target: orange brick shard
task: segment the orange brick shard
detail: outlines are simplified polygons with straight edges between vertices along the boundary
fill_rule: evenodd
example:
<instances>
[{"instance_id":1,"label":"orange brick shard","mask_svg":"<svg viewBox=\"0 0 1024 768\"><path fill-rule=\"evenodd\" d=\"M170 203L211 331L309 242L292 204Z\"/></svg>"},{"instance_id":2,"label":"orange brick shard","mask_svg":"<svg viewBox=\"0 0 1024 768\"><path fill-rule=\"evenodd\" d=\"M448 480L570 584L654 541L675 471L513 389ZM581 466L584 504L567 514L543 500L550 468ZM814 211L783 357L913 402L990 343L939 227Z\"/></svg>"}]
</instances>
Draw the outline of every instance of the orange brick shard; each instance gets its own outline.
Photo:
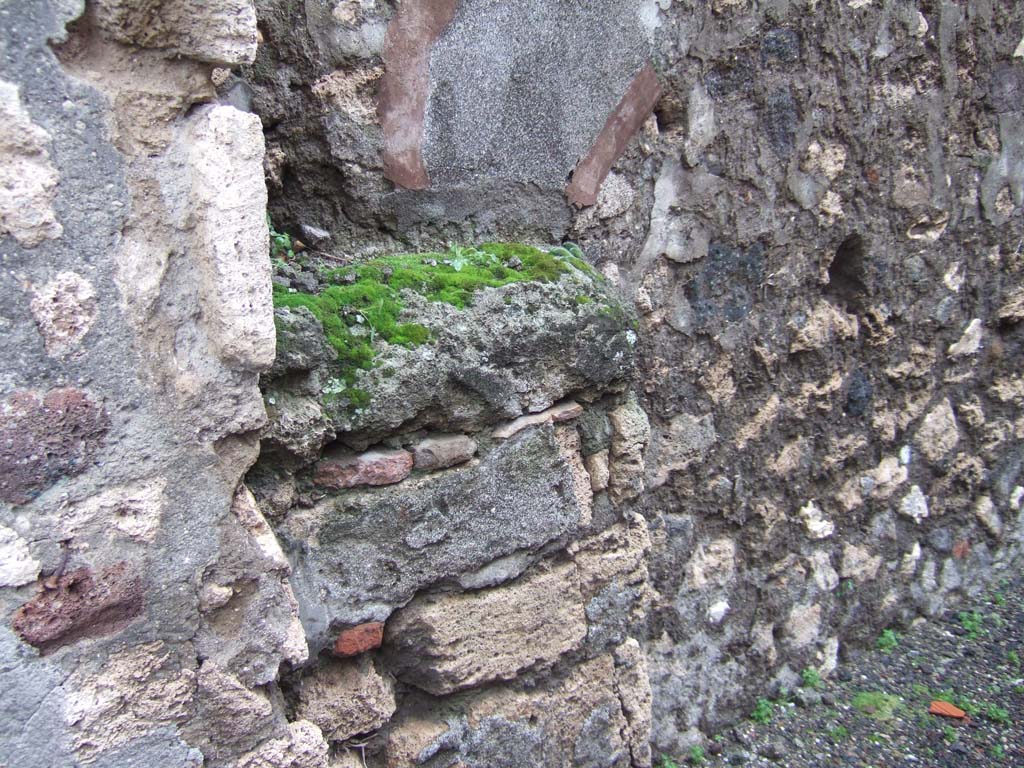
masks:
<instances>
[{"instance_id":1,"label":"orange brick shard","mask_svg":"<svg viewBox=\"0 0 1024 768\"><path fill-rule=\"evenodd\" d=\"M928 712L932 714L955 719L963 719L966 714L963 710L945 701L936 700L931 702Z\"/></svg>"},{"instance_id":2,"label":"orange brick shard","mask_svg":"<svg viewBox=\"0 0 1024 768\"><path fill-rule=\"evenodd\" d=\"M368 622L343 631L339 635L334 644L333 649L335 656L348 657L356 656L366 651L380 647L383 640L384 622Z\"/></svg>"}]
</instances>

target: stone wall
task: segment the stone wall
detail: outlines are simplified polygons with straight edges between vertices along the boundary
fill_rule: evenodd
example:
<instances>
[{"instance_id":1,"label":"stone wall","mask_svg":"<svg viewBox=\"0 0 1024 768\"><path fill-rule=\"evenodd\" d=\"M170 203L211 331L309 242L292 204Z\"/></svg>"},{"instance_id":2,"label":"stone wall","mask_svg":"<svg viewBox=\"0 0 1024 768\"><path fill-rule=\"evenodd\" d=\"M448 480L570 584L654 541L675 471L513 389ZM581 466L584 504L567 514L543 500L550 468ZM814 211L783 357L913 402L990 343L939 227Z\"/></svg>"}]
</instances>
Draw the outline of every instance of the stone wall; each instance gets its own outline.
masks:
<instances>
[{"instance_id":1,"label":"stone wall","mask_svg":"<svg viewBox=\"0 0 1024 768\"><path fill-rule=\"evenodd\" d=\"M813 666L827 676L845 653L870 644L882 629L940 615L1019 566L1024 535L1024 329L1024 10L1013 3L894 0L681 1L293 0L30 0L0 5L0 311L7 353L0 365L0 587L4 692L0 763L22 766L649 766L652 753L680 754ZM309 259L335 266L372 253L435 249L496 239L580 243L588 260L551 279L480 290L466 309L407 295L405 315L431 332L421 346L376 342L378 364L355 377L366 402L337 397L336 351L309 310L273 307L266 212L303 243ZM326 287L298 258L272 278L286 293Z\"/></svg>"}]
</instances>

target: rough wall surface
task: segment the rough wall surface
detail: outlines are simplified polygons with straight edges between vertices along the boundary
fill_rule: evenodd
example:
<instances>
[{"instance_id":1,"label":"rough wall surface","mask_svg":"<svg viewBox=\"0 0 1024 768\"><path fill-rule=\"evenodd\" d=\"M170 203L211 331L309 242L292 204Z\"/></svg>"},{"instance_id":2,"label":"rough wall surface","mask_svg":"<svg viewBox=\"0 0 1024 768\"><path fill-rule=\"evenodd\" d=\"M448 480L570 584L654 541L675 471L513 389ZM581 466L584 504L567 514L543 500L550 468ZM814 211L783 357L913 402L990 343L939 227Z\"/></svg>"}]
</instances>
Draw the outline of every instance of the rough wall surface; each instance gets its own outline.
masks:
<instances>
[{"instance_id":1,"label":"rough wall surface","mask_svg":"<svg viewBox=\"0 0 1024 768\"><path fill-rule=\"evenodd\" d=\"M995 0L804 0L437 2L234 0L151 2L31 0L0 4L0 310L6 354L0 364L1 763L20 766L649 766L653 748L678 755L811 666L828 675L846 649L869 643L882 628L940 614L1020 563L1024 531L1024 8ZM330 329L305 308L273 307L265 212L331 267L369 253L507 238L579 243L599 274L569 251L549 250L558 274L478 291L466 308L407 294L403 317L430 333L420 345L370 340L379 358L343 397ZM406 88L423 121L389 123L387 79L409 64L391 48L404 13L440 14L416 46ZM273 277L278 293L329 291L331 280L294 260ZM413 184L388 173L389 146L418 151ZM460 251L423 257L423 268L463 269Z\"/></svg>"}]
</instances>

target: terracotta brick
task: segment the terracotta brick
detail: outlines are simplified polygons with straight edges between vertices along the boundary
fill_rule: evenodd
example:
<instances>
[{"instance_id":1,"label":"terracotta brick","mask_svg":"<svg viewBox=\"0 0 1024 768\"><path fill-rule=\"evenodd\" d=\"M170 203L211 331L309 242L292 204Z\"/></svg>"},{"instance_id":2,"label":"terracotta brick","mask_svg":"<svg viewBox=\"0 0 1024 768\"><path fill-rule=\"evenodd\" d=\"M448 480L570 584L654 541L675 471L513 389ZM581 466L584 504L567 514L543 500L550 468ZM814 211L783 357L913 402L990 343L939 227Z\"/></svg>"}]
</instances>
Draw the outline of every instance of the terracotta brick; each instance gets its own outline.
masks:
<instances>
[{"instance_id":1,"label":"terracotta brick","mask_svg":"<svg viewBox=\"0 0 1024 768\"><path fill-rule=\"evenodd\" d=\"M399 482L409 475L413 466L413 455L405 450L391 450L389 451L372 451L361 454L321 460L316 466L313 480L316 484L326 488L337 489L349 488L362 485L380 486Z\"/></svg>"},{"instance_id":2,"label":"terracotta brick","mask_svg":"<svg viewBox=\"0 0 1024 768\"><path fill-rule=\"evenodd\" d=\"M931 701L929 709L929 713L946 717L957 719L964 719L966 714L965 711L947 702L939 700Z\"/></svg>"},{"instance_id":3,"label":"terracotta brick","mask_svg":"<svg viewBox=\"0 0 1024 768\"><path fill-rule=\"evenodd\" d=\"M384 622L368 622L343 631L339 635L334 644L333 649L335 655L343 657L351 657L379 647L383 642Z\"/></svg>"}]
</instances>

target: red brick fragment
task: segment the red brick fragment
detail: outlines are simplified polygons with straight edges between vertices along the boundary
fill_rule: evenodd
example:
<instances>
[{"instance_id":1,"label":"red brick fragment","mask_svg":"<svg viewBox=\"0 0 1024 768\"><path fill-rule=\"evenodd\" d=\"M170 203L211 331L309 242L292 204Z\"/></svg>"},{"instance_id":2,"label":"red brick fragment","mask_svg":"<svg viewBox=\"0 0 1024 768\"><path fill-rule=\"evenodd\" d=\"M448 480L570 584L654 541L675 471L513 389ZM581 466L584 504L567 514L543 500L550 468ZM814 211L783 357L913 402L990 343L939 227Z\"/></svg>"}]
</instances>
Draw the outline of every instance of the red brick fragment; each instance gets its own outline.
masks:
<instances>
[{"instance_id":1,"label":"red brick fragment","mask_svg":"<svg viewBox=\"0 0 1024 768\"><path fill-rule=\"evenodd\" d=\"M649 62L633 79L617 105L609 115L604 126L587 155L577 165L565 190L566 196L571 204L579 206L595 205L600 187L612 166L652 112L661 94L661 88L654 69Z\"/></svg>"},{"instance_id":2,"label":"red brick fragment","mask_svg":"<svg viewBox=\"0 0 1024 768\"><path fill-rule=\"evenodd\" d=\"M947 702L939 700L935 700L931 702L928 712L932 714L955 719L964 719L966 715L965 711Z\"/></svg>"},{"instance_id":3,"label":"red brick fragment","mask_svg":"<svg viewBox=\"0 0 1024 768\"><path fill-rule=\"evenodd\" d=\"M85 638L107 635L121 630L143 611L143 590L140 582L124 561L95 573L91 568L82 568L62 576L44 586L43 590L15 612L12 624L15 632L26 642L40 649L44 655L58 648Z\"/></svg>"},{"instance_id":4,"label":"red brick fragment","mask_svg":"<svg viewBox=\"0 0 1024 768\"><path fill-rule=\"evenodd\" d=\"M399 450L373 451L361 454L322 459L316 466L313 479L318 486L334 489L341 489L364 485L380 486L399 482L409 475L413 466L413 455L407 451Z\"/></svg>"},{"instance_id":5,"label":"red brick fragment","mask_svg":"<svg viewBox=\"0 0 1024 768\"><path fill-rule=\"evenodd\" d=\"M968 556L970 552L970 542L967 540L960 540L955 542L952 549L952 554L954 558L962 560Z\"/></svg>"},{"instance_id":6,"label":"red brick fragment","mask_svg":"<svg viewBox=\"0 0 1024 768\"><path fill-rule=\"evenodd\" d=\"M33 391L17 391L0 405L0 501L23 505L64 476L77 474L87 467L109 427L109 418L101 406L92 400L86 392L72 387L40 393Z\"/></svg>"},{"instance_id":7,"label":"red brick fragment","mask_svg":"<svg viewBox=\"0 0 1024 768\"><path fill-rule=\"evenodd\" d=\"M380 647L383 640L384 622L368 622L342 631L334 643L333 650L335 655L345 657L355 656L367 651Z\"/></svg>"}]
</instances>

